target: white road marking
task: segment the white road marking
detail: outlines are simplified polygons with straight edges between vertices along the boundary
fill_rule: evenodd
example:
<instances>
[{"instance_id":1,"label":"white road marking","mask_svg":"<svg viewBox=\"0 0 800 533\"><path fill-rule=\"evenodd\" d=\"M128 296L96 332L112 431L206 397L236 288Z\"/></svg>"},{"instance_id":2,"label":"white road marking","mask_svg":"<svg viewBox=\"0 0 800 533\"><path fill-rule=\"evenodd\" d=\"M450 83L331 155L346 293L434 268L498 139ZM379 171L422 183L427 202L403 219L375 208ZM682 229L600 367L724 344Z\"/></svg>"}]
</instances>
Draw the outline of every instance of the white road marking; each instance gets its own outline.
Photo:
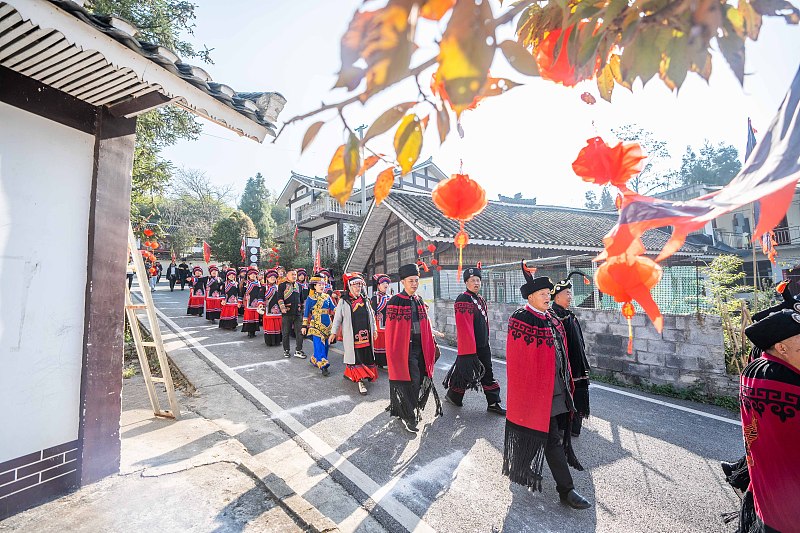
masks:
<instances>
[{"instance_id":1,"label":"white road marking","mask_svg":"<svg viewBox=\"0 0 800 533\"><path fill-rule=\"evenodd\" d=\"M593 383L589 387L614 393L663 406L704 417L738 426L741 425L739 420L724 417L675 404L625 391ZM506 361L495 358L492 358L492 361L506 366ZM454 352L458 352L454 348L440 345L440 349L448 350Z\"/></svg>"},{"instance_id":2,"label":"white road marking","mask_svg":"<svg viewBox=\"0 0 800 533\"><path fill-rule=\"evenodd\" d=\"M214 355L187 332L166 316L163 312L156 308L156 312L167 325L188 343L199 351L207 361L241 387L256 401L272 413L273 418L279 419L287 426L302 440L378 504L403 527L409 531L435 533L435 529L391 495L387 489L378 485L375 481L301 423L251 383Z\"/></svg>"},{"instance_id":3,"label":"white road marking","mask_svg":"<svg viewBox=\"0 0 800 533\"><path fill-rule=\"evenodd\" d=\"M332 405L342 403L352 403L353 400L348 395L341 395L336 397L324 400L317 401L283 410L283 414L299 414L321 407L327 407ZM271 419L281 418L274 414Z\"/></svg>"},{"instance_id":4,"label":"white road marking","mask_svg":"<svg viewBox=\"0 0 800 533\"><path fill-rule=\"evenodd\" d=\"M256 367L263 366L267 366L276 365L281 363L285 363L289 362L289 359L281 359L279 360L269 361L265 361L254 363L231 367L231 370L251 369ZM213 345L204 345L207 346L214 346Z\"/></svg>"}]
</instances>

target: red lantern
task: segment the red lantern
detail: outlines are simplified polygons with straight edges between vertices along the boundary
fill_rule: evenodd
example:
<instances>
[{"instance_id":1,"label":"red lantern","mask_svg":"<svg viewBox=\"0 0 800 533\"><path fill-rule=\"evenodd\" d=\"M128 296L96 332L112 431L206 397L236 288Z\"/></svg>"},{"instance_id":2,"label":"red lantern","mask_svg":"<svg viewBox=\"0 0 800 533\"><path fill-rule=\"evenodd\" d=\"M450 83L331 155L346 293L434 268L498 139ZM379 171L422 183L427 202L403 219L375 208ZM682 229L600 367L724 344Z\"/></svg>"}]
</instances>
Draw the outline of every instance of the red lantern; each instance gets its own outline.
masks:
<instances>
[{"instance_id":1,"label":"red lantern","mask_svg":"<svg viewBox=\"0 0 800 533\"><path fill-rule=\"evenodd\" d=\"M595 275L595 281L599 290L604 293L612 296L616 301L621 303L635 301L639 303L653 323L657 331L661 332L663 325L663 318L657 305L649 291L658 283L662 275L662 268L656 263L647 257L628 254L611 257L599 267Z\"/></svg>"},{"instance_id":2,"label":"red lantern","mask_svg":"<svg viewBox=\"0 0 800 533\"><path fill-rule=\"evenodd\" d=\"M436 258L432 258L430 262L432 265L437 266L438 264L438 260Z\"/></svg>"},{"instance_id":3,"label":"red lantern","mask_svg":"<svg viewBox=\"0 0 800 533\"><path fill-rule=\"evenodd\" d=\"M438 183L432 193L433 202L446 217L460 221L460 230L454 237L454 243L459 250L458 278L460 277L463 261L463 248L468 244L468 236L464 228L464 224L482 211L487 206L486 192L482 186L465 174L456 174Z\"/></svg>"},{"instance_id":4,"label":"red lantern","mask_svg":"<svg viewBox=\"0 0 800 533\"><path fill-rule=\"evenodd\" d=\"M150 241L145 241L144 243L143 241L143 245L148 248L149 248L151 244Z\"/></svg>"},{"instance_id":5,"label":"red lantern","mask_svg":"<svg viewBox=\"0 0 800 533\"><path fill-rule=\"evenodd\" d=\"M151 243L151 248L156 249L158 249L160 245L159 244L159 243L154 241L152 242Z\"/></svg>"},{"instance_id":6,"label":"red lantern","mask_svg":"<svg viewBox=\"0 0 800 533\"><path fill-rule=\"evenodd\" d=\"M421 256L423 252L424 251L420 248L416 250L418 256Z\"/></svg>"},{"instance_id":7,"label":"red lantern","mask_svg":"<svg viewBox=\"0 0 800 533\"><path fill-rule=\"evenodd\" d=\"M416 235L416 240L417 242L421 242L423 241L423 237L419 235Z\"/></svg>"},{"instance_id":8,"label":"red lantern","mask_svg":"<svg viewBox=\"0 0 800 533\"><path fill-rule=\"evenodd\" d=\"M427 246L427 250L432 253L436 251L436 247L434 244L430 244Z\"/></svg>"},{"instance_id":9,"label":"red lantern","mask_svg":"<svg viewBox=\"0 0 800 533\"><path fill-rule=\"evenodd\" d=\"M639 143L619 143L612 148L599 137L587 140L587 145L581 149L577 158L572 164L573 171L585 181L599 185L611 184L623 190L627 189L626 183L632 176L641 172L644 166L643 160L647 157L642 153Z\"/></svg>"},{"instance_id":10,"label":"red lantern","mask_svg":"<svg viewBox=\"0 0 800 533\"><path fill-rule=\"evenodd\" d=\"M441 271L442 269L442 267L440 266L438 266L436 267L437 271Z\"/></svg>"},{"instance_id":11,"label":"red lantern","mask_svg":"<svg viewBox=\"0 0 800 533\"><path fill-rule=\"evenodd\" d=\"M153 236L154 232L151 229L147 228L143 230L143 232L146 237L150 237Z\"/></svg>"},{"instance_id":12,"label":"red lantern","mask_svg":"<svg viewBox=\"0 0 800 533\"><path fill-rule=\"evenodd\" d=\"M556 28L547 32L533 51L542 78L571 87L584 80L593 78L600 66L600 57L598 56L595 63L577 70L575 65L570 62L568 44L572 32L575 28L575 24L564 29ZM579 33L586 33L581 31L587 22L581 22L578 26Z\"/></svg>"}]
</instances>

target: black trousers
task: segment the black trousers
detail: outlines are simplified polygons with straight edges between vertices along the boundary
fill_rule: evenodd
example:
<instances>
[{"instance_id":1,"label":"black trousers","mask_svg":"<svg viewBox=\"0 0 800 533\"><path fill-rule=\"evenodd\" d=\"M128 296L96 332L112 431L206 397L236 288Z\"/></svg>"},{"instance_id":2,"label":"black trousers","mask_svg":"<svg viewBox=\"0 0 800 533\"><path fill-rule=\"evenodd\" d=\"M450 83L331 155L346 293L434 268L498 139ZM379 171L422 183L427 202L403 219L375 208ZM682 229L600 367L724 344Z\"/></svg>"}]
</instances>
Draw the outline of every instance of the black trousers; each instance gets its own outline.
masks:
<instances>
[{"instance_id":1,"label":"black trousers","mask_svg":"<svg viewBox=\"0 0 800 533\"><path fill-rule=\"evenodd\" d=\"M499 384L493 375L492 356L490 346L477 348L477 356L481 363L485 367L485 372L481 382L482 389L485 395L488 405L492 405L501 401ZM456 390L452 387L448 389L447 395L458 404L462 404L465 391Z\"/></svg>"},{"instance_id":2,"label":"black trousers","mask_svg":"<svg viewBox=\"0 0 800 533\"><path fill-rule=\"evenodd\" d=\"M556 483L557 490L560 495L564 495L574 488L573 480L571 475L562 443L562 439L557 417L551 417L550 420L548 439L545 449L545 458Z\"/></svg>"},{"instance_id":3,"label":"black trousers","mask_svg":"<svg viewBox=\"0 0 800 533\"><path fill-rule=\"evenodd\" d=\"M390 414L415 423L418 422L418 407L420 391L423 377L426 373L425 362L421 342L414 342L409 346L408 365L410 381L396 381L390 380Z\"/></svg>"},{"instance_id":4,"label":"black trousers","mask_svg":"<svg viewBox=\"0 0 800 533\"><path fill-rule=\"evenodd\" d=\"M128 288L130 291L130 287L131 288L134 275L133 273L128 273L126 274L127 278Z\"/></svg>"},{"instance_id":5,"label":"black trousers","mask_svg":"<svg viewBox=\"0 0 800 533\"><path fill-rule=\"evenodd\" d=\"M288 315L284 314L282 317L282 343L284 351L289 351L290 347L290 331L294 330L295 334L295 339L296 351L302 351L303 345L303 336L301 332L303 317L300 315Z\"/></svg>"},{"instance_id":6,"label":"black trousers","mask_svg":"<svg viewBox=\"0 0 800 533\"><path fill-rule=\"evenodd\" d=\"M169 280L170 290L173 291L177 280L175 277L170 277Z\"/></svg>"},{"instance_id":7,"label":"black trousers","mask_svg":"<svg viewBox=\"0 0 800 533\"><path fill-rule=\"evenodd\" d=\"M185 285L186 281L186 276L182 275L178 277L180 278L179 279L181 288L181 290L184 290Z\"/></svg>"}]
</instances>

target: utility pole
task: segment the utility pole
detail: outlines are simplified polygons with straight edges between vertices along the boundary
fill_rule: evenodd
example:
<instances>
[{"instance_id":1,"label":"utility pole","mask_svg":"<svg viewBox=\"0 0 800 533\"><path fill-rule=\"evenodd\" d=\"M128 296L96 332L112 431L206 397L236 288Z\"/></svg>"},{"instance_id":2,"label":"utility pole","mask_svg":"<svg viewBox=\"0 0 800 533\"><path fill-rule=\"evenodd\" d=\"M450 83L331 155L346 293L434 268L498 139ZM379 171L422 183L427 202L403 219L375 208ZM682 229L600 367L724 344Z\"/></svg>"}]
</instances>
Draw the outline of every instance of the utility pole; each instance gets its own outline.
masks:
<instances>
[{"instance_id":1,"label":"utility pole","mask_svg":"<svg viewBox=\"0 0 800 533\"><path fill-rule=\"evenodd\" d=\"M367 203L366 194L366 169L361 176L361 200L362 210L363 214L366 214ZM363 124L354 129L359 133L359 137L361 142L360 147L360 158L362 162L365 161L364 154L363 137L364 139L364 131L368 126Z\"/></svg>"}]
</instances>

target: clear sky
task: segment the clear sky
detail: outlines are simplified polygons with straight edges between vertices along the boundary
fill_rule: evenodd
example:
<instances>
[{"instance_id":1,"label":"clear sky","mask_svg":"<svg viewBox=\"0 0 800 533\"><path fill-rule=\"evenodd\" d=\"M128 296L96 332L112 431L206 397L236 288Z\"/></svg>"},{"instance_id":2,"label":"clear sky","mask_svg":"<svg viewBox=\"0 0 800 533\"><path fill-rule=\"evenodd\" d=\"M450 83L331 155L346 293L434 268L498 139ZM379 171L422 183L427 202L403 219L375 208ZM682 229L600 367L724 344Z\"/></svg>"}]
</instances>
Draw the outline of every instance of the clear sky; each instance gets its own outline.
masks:
<instances>
[{"instance_id":1,"label":"clear sky","mask_svg":"<svg viewBox=\"0 0 800 533\"><path fill-rule=\"evenodd\" d=\"M481 182L492 198L522 192L524 197L537 197L540 204L583 206L585 191L592 189L573 174L570 166L585 141L596 134L612 140L610 129L635 122L667 142L677 167L687 144L700 145L706 137L713 142L724 141L744 152L748 116L759 133L767 129L800 63L800 29L774 17L765 18L758 42L748 42L745 85L740 86L720 54L716 54L710 85L691 72L679 93L671 93L657 78L643 88L638 81L632 93L617 85L611 105L598 98L595 106L584 105L579 96L585 90L597 95L595 81L585 82L572 89L516 73L498 51L491 75L506 77L525 84L501 96L485 100L477 110L463 113L464 139L453 132L440 148L433 117L426 133L420 161L430 156L447 175L457 172L462 159L464 172ZM198 0L196 33L188 39L213 49L214 65L201 65L214 79L239 91L278 91L289 100L280 118L285 120L343 98L341 90L331 91L340 65L339 41L361 0ZM279 193L292 172L323 177L333 152L343 141L342 129L333 112L290 126L273 145L269 137L263 145L241 138L214 124L205 123L202 138L168 148L164 154L178 166L203 170L215 183L232 185L236 194L240 194L248 177L261 172L270 188ZM344 113L351 128L375 119L383 110L397 103L418 99L414 82L399 85L372 99L365 107L355 103ZM306 128L318 119L329 120L311 147L301 156L300 143ZM376 151L391 154L391 133L370 144ZM435 36L444 28L425 22L419 30L426 36ZM420 63L436 52L434 48L422 46L413 59ZM512 37L513 28L507 25L499 35L499 40ZM379 164L367 174L372 181L383 167ZM501 11L498 0L491 0L494 13Z\"/></svg>"}]
</instances>

